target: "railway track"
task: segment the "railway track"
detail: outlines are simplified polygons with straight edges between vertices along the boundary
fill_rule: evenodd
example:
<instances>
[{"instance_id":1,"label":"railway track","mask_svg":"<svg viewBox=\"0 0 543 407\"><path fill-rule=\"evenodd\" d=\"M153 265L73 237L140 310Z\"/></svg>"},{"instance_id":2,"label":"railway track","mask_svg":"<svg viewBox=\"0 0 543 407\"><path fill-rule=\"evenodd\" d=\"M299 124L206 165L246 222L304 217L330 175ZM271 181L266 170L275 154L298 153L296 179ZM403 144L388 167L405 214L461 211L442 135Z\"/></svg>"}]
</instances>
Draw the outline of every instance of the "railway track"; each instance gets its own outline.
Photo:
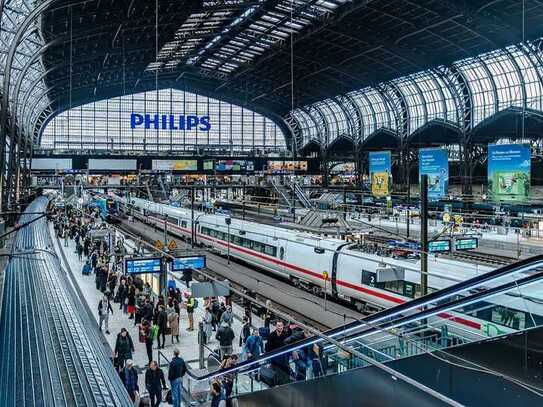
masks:
<instances>
[{"instance_id":1,"label":"railway track","mask_svg":"<svg viewBox=\"0 0 543 407\"><path fill-rule=\"evenodd\" d=\"M327 310L323 310L324 299L292 286L289 282L268 273L258 271L251 267L247 267L244 263L233 260L228 266L226 258L206 248L207 262L206 272L216 277L229 280L232 287L242 291L247 290L256 293L256 299L263 303L270 300L275 308L289 315L294 319L309 325L318 330L323 331L342 325L345 321L350 322L354 319L362 318L366 315L334 302L328 302ZM123 219L119 219L122 221L114 226L129 237L135 237L152 244L157 240L163 240L164 236L163 231L156 231L153 227L138 221L130 223ZM180 238L167 233L169 238L175 240L178 248L191 249L190 245ZM232 300L242 305L242 298L233 294Z\"/></svg>"},{"instance_id":2,"label":"railway track","mask_svg":"<svg viewBox=\"0 0 543 407\"><path fill-rule=\"evenodd\" d=\"M502 255L487 253L476 251L456 251L449 254L450 257L455 259L468 261L477 264L482 263L499 266L508 265L518 261L518 259L514 257ZM385 236L375 235L366 236L366 241L380 245L386 245L389 240L394 240Z\"/></svg>"}]
</instances>

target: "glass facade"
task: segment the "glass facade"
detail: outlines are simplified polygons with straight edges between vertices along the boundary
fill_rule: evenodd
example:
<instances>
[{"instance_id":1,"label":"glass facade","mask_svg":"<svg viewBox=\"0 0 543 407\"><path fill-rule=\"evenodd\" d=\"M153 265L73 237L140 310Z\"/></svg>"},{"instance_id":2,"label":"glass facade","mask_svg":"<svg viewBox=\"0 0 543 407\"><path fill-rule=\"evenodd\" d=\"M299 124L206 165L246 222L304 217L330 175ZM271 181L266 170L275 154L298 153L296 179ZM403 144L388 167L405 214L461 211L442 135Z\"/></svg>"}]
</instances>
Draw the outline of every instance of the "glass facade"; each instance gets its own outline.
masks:
<instances>
[{"instance_id":1,"label":"glass facade","mask_svg":"<svg viewBox=\"0 0 543 407\"><path fill-rule=\"evenodd\" d=\"M497 113L510 107L518 107L543 111L543 52L541 48L543 38L536 41L511 46L455 62L449 66L443 66L409 75L372 87L363 88L335 98L333 103L347 100L359 110L356 116L362 122L357 131L348 123L342 109L332 108L328 99L290 112L291 118L297 122L301 134L295 134L302 147L313 140L327 147L337 136L347 136L362 141L381 128L385 128L397 132L399 136L406 137L432 120L442 120L460 128L470 129Z\"/></svg>"},{"instance_id":2,"label":"glass facade","mask_svg":"<svg viewBox=\"0 0 543 407\"><path fill-rule=\"evenodd\" d=\"M157 91L149 91L100 101L73 108L54 117L44 128L41 137L41 147L53 149L171 151L193 150L200 146L205 147L232 148L237 151L249 151L257 148L264 149L284 150L286 146L284 133L272 120L250 110L219 100L176 89L164 89ZM200 123L189 129L188 116L199 117ZM209 128L202 124L201 119L209 116ZM159 115L157 125L153 122L155 114ZM180 120L181 115L187 123L183 124Z\"/></svg>"}]
</instances>

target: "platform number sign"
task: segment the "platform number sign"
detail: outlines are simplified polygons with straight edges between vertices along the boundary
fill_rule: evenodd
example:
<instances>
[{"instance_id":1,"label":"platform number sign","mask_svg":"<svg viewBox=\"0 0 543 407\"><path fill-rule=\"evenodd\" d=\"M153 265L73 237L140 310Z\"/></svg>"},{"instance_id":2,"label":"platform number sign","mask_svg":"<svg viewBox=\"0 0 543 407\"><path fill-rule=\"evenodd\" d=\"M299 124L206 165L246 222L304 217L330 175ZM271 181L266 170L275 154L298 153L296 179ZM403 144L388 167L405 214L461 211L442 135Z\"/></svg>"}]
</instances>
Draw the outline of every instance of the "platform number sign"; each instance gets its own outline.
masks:
<instances>
[{"instance_id":1,"label":"platform number sign","mask_svg":"<svg viewBox=\"0 0 543 407\"><path fill-rule=\"evenodd\" d=\"M370 271L364 270L362 270L361 281L362 284L374 287L376 283L376 273Z\"/></svg>"}]
</instances>

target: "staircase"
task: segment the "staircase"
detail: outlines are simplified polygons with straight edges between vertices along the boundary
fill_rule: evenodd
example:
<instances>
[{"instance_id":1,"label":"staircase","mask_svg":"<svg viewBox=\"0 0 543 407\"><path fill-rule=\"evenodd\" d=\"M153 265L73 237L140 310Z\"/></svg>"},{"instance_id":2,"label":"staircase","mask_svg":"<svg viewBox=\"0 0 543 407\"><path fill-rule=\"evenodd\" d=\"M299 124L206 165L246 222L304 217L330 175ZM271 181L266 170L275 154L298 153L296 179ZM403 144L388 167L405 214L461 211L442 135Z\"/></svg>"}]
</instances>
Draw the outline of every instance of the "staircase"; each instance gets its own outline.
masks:
<instances>
[{"instance_id":1,"label":"staircase","mask_svg":"<svg viewBox=\"0 0 543 407\"><path fill-rule=\"evenodd\" d=\"M300 225L302 225L313 228L335 228L340 227L341 229L345 229L350 228L350 225L344 220L342 216L338 216L337 214L328 214L325 212L315 210L311 210L299 221Z\"/></svg>"}]
</instances>

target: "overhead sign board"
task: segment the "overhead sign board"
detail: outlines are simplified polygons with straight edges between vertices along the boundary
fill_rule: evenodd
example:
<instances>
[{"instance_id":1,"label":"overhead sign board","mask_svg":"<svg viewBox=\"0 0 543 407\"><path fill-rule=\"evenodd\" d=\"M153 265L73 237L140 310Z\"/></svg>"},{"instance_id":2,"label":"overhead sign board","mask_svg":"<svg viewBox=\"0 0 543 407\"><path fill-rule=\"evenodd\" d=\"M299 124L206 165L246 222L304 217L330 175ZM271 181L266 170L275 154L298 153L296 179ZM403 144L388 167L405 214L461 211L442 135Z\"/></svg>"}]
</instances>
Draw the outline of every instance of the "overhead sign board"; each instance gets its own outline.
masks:
<instances>
[{"instance_id":1,"label":"overhead sign board","mask_svg":"<svg viewBox=\"0 0 543 407\"><path fill-rule=\"evenodd\" d=\"M431 148L427 149L419 149L419 177L425 173L428 177L428 198L431 200L438 200L446 196L448 192L449 173L448 152L446 149L438 148Z\"/></svg>"},{"instance_id":2,"label":"overhead sign board","mask_svg":"<svg viewBox=\"0 0 543 407\"><path fill-rule=\"evenodd\" d=\"M162 258L136 258L134 259L125 259L125 270L127 274L159 273L162 272Z\"/></svg>"},{"instance_id":3,"label":"overhead sign board","mask_svg":"<svg viewBox=\"0 0 543 407\"><path fill-rule=\"evenodd\" d=\"M172 265L172 271L182 271L192 269L202 269L206 267L206 255L196 255L194 256L183 256L174 258Z\"/></svg>"},{"instance_id":4,"label":"overhead sign board","mask_svg":"<svg viewBox=\"0 0 543 407\"><path fill-rule=\"evenodd\" d=\"M152 160L152 169L159 171L197 171L198 167L198 163L197 160Z\"/></svg>"},{"instance_id":5,"label":"overhead sign board","mask_svg":"<svg viewBox=\"0 0 543 407\"><path fill-rule=\"evenodd\" d=\"M369 172L371 183L371 189L373 197L384 197L389 195L390 191L389 185L391 184L391 151L384 151L380 152L369 152Z\"/></svg>"},{"instance_id":6,"label":"overhead sign board","mask_svg":"<svg viewBox=\"0 0 543 407\"><path fill-rule=\"evenodd\" d=\"M488 145L488 163L487 167L488 181L488 191L491 200L498 201L527 201L530 195L531 175L531 150L529 145L519 144L497 144L493 145Z\"/></svg>"},{"instance_id":7,"label":"overhead sign board","mask_svg":"<svg viewBox=\"0 0 543 407\"><path fill-rule=\"evenodd\" d=\"M431 253L437 253L450 252L451 250L451 241L449 240L438 240L436 241L432 241L428 243L428 251Z\"/></svg>"},{"instance_id":8,"label":"overhead sign board","mask_svg":"<svg viewBox=\"0 0 543 407\"><path fill-rule=\"evenodd\" d=\"M478 238L464 238L462 239L456 239L455 244L455 249L458 250L469 250L476 249L478 246Z\"/></svg>"}]
</instances>

